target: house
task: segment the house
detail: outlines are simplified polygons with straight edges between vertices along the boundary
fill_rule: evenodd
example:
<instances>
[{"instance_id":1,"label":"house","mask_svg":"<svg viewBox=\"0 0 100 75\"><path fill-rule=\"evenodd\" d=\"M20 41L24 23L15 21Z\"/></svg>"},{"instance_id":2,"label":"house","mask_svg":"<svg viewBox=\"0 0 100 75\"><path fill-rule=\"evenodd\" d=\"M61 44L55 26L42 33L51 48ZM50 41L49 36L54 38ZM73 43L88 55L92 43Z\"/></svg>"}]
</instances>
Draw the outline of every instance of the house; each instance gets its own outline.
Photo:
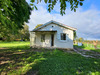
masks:
<instances>
[{"instance_id":1,"label":"house","mask_svg":"<svg viewBox=\"0 0 100 75\"><path fill-rule=\"evenodd\" d=\"M37 28L32 30L30 33L30 46L33 47L39 47L54 48L71 48L72 50L73 46L73 41L74 31L76 31L76 28L71 27L55 21L52 20L48 22Z\"/></svg>"}]
</instances>

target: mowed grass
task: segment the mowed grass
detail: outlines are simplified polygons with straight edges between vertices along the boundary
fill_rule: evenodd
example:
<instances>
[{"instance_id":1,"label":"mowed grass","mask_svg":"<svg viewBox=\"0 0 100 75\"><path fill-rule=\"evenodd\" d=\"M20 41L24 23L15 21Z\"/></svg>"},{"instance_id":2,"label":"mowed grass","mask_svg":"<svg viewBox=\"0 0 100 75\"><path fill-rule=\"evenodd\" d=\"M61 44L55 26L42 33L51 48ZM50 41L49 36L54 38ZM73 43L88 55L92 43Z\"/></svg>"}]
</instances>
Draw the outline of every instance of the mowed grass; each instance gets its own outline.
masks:
<instances>
[{"instance_id":1,"label":"mowed grass","mask_svg":"<svg viewBox=\"0 0 100 75\"><path fill-rule=\"evenodd\" d=\"M10 47L7 49L1 49L0 54L0 74L3 75L7 74L8 75L20 75L24 74L29 75L33 75L36 71L38 75L78 75L76 74L83 75L100 75L100 59L90 58L86 58L80 55L75 53L76 52L70 53L64 52L61 50L56 49L52 51L44 49L39 49L41 50L35 49L31 49L26 44L21 47L20 45L16 47L14 46L15 47Z\"/></svg>"},{"instance_id":2,"label":"mowed grass","mask_svg":"<svg viewBox=\"0 0 100 75\"><path fill-rule=\"evenodd\" d=\"M76 47L87 50L91 50L96 52L100 52L100 45L97 45L97 48L99 49L95 49L93 44L85 44L87 43L83 44L83 46L73 45Z\"/></svg>"},{"instance_id":3,"label":"mowed grass","mask_svg":"<svg viewBox=\"0 0 100 75\"><path fill-rule=\"evenodd\" d=\"M25 46L29 46L30 44L30 42L28 41L17 41L9 42L5 42L1 41L0 43L0 47L4 47L8 48L12 47L12 48L17 47L21 46L19 47Z\"/></svg>"}]
</instances>

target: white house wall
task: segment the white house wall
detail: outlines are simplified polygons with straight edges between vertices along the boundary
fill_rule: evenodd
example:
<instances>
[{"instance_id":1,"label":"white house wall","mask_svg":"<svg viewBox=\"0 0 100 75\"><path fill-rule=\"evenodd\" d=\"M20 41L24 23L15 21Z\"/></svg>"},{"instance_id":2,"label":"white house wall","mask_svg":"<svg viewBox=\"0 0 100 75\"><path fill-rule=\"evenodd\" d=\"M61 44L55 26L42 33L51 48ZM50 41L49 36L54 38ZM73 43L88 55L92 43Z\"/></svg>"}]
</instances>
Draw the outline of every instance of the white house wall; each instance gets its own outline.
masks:
<instances>
[{"instance_id":1,"label":"white house wall","mask_svg":"<svg viewBox=\"0 0 100 75\"><path fill-rule=\"evenodd\" d=\"M58 31L54 33L54 47L61 48L73 48L73 30L67 29L63 27L59 26L55 24L49 24L51 25L47 25L47 26L43 28L38 30L39 31L45 31L56 30ZM49 32L44 33L42 32L37 32L35 33L36 35L36 41L35 45L37 46L46 47L51 47L51 33ZM66 33L66 40L61 40L61 33ZM45 34L45 42L41 42L41 34ZM68 37L67 35L68 33ZM53 27L52 28L52 26L53 26Z\"/></svg>"},{"instance_id":2,"label":"white house wall","mask_svg":"<svg viewBox=\"0 0 100 75\"><path fill-rule=\"evenodd\" d=\"M33 46L35 43L35 32L30 32L30 46Z\"/></svg>"},{"instance_id":3,"label":"white house wall","mask_svg":"<svg viewBox=\"0 0 100 75\"><path fill-rule=\"evenodd\" d=\"M73 39L73 30L67 29L63 27L59 26L55 24L52 24L48 25L45 27L41 29L38 30L41 31L46 31L53 30L57 30L57 34L60 35L60 33L64 33L69 34L69 37L72 41ZM60 36L57 38L60 39ZM52 28L52 26L53 26L53 27Z\"/></svg>"},{"instance_id":4,"label":"white house wall","mask_svg":"<svg viewBox=\"0 0 100 75\"><path fill-rule=\"evenodd\" d=\"M51 39L50 36L51 38L50 33L46 32L48 33L42 33L44 32L40 33L42 32L36 32L36 46L46 47L50 47L50 45L51 41L50 43ZM45 42L41 42L41 34L45 34Z\"/></svg>"}]
</instances>

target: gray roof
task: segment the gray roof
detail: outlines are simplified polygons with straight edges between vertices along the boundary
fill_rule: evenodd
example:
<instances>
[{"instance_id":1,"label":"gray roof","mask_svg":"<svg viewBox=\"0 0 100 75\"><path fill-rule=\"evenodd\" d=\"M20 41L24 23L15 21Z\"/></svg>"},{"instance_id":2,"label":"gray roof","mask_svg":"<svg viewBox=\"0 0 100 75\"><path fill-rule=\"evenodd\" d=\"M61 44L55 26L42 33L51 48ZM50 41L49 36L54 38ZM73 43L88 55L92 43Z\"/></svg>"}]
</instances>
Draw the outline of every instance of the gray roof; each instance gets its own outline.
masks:
<instances>
[{"instance_id":1,"label":"gray roof","mask_svg":"<svg viewBox=\"0 0 100 75\"><path fill-rule=\"evenodd\" d=\"M62 26L66 28L68 28L72 30L77 30L77 29L66 25L52 20L48 22L35 29L31 30L34 31L36 31L41 28L47 25L52 23L56 24L60 26Z\"/></svg>"}]
</instances>

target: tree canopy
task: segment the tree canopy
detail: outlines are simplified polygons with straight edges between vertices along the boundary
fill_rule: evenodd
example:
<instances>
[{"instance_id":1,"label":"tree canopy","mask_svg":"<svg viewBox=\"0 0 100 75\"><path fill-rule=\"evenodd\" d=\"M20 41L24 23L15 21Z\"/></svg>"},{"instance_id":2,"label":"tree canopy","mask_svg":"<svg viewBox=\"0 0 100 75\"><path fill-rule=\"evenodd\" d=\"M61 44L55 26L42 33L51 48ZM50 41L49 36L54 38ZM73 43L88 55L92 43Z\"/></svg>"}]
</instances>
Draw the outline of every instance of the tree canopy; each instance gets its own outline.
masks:
<instances>
[{"instance_id":1,"label":"tree canopy","mask_svg":"<svg viewBox=\"0 0 100 75\"><path fill-rule=\"evenodd\" d=\"M23 22L28 22L29 16L31 14L31 10L32 10L28 3L27 4L26 0L0 0L0 27L3 28L1 27L8 29L13 32L16 31L17 31L22 28L24 27L22 25L25 23Z\"/></svg>"},{"instance_id":2,"label":"tree canopy","mask_svg":"<svg viewBox=\"0 0 100 75\"><path fill-rule=\"evenodd\" d=\"M37 26L33 29L35 29L41 26L42 25L44 24L37 24Z\"/></svg>"},{"instance_id":3,"label":"tree canopy","mask_svg":"<svg viewBox=\"0 0 100 75\"><path fill-rule=\"evenodd\" d=\"M54 7L57 3L58 1L60 4L60 13L61 15L65 14L66 7L67 7L69 2L71 11L75 10L73 11L76 12L76 7L77 9L79 5L82 6L83 5L83 1L85 0L30 0L31 2L30 6L31 4L33 6L37 9L35 5L34 4L36 1L37 3L37 4L41 2L42 1L44 1L47 5L48 3L48 11L51 12L52 11Z\"/></svg>"}]
</instances>

